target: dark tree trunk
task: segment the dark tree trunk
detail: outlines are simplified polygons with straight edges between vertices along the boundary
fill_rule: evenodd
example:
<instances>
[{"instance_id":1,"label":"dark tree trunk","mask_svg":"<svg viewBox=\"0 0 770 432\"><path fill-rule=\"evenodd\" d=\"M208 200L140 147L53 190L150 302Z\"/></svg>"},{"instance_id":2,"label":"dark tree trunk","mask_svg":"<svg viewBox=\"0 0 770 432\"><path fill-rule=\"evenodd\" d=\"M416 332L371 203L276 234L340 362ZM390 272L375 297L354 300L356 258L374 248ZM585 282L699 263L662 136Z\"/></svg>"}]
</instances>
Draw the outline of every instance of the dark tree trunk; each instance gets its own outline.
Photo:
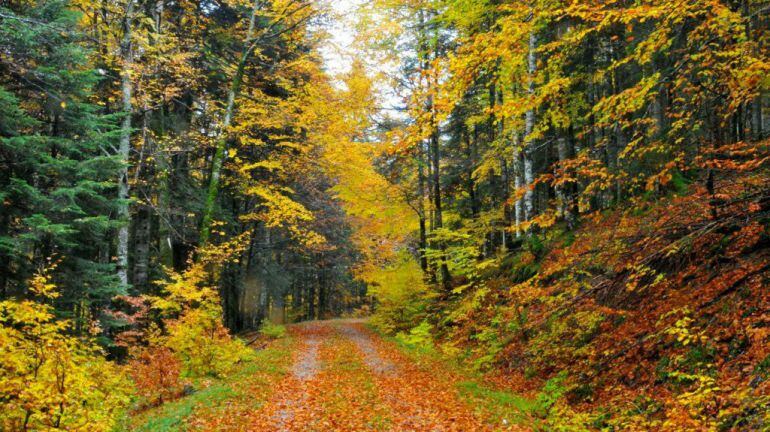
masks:
<instances>
[{"instance_id":1,"label":"dark tree trunk","mask_svg":"<svg viewBox=\"0 0 770 432\"><path fill-rule=\"evenodd\" d=\"M132 285L141 292L146 292L148 287L149 279L149 257L152 226L152 218L148 207L142 206L137 212L134 218L134 239Z\"/></svg>"},{"instance_id":2,"label":"dark tree trunk","mask_svg":"<svg viewBox=\"0 0 770 432\"><path fill-rule=\"evenodd\" d=\"M425 164L425 160L422 149L422 146L419 147L417 160L418 166L418 205L417 203L419 222L419 248L420 264L421 268L424 273L428 273L428 261L426 255L426 250L428 246L427 241L426 213L425 208L425 194L426 196L425 184L426 180L424 170Z\"/></svg>"}]
</instances>

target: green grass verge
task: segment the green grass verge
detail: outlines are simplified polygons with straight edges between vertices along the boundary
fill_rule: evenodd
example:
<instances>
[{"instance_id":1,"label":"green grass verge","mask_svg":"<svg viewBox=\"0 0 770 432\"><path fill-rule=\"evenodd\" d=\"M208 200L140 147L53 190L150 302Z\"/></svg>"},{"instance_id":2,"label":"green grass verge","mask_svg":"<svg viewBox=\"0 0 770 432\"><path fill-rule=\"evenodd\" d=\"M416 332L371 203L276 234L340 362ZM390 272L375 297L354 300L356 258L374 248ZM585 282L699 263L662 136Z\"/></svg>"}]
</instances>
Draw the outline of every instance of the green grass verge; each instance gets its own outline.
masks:
<instances>
[{"instance_id":1,"label":"green grass verge","mask_svg":"<svg viewBox=\"0 0 770 432\"><path fill-rule=\"evenodd\" d=\"M263 402L247 391L254 386L269 385L270 378L285 375L288 369L286 359L290 357L291 341L288 337L274 342L270 347L256 352L254 359L241 365L226 377L219 379L209 379L208 385L204 386L205 380L193 380L193 387L197 390L192 394L151 409L127 415L115 432L173 432L186 430L187 420L199 410L212 410L217 411L226 409L225 401L239 399L253 405L256 410Z\"/></svg>"},{"instance_id":2,"label":"green grass verge","mask_svg":"<svg viewBox=\"0 0 770 432\"><path fill-rule=\"evenodd\" d=\"M529 398L510 392L495 389L483 384L483 377L478 371L458 358L448 357L433 347L409 345L402 340L384 334L375 327L370 325L369 328L386 340L392 343L402 352L419 365L430 368L437 362L464 379L455 383L459 396L483 415L498 424L508 423L525 425L532 428L542 410L542 403L536 398Z\"/></svg>"},{"instance_id":3,"label":"green grass verge","mask_svg":"<svg viewBox=\"0 0 770 432\"><path fill-rule=\"evenodd\" d=\"M532 426L534 414L540 409L540 405L538 401L521 396L510 392L491 389L483 385L476 381L471 380L459 382L456 384L461 396L471 405L475 407L498 424L505 423L503 422Z\"/></svg>"}]
</instances>

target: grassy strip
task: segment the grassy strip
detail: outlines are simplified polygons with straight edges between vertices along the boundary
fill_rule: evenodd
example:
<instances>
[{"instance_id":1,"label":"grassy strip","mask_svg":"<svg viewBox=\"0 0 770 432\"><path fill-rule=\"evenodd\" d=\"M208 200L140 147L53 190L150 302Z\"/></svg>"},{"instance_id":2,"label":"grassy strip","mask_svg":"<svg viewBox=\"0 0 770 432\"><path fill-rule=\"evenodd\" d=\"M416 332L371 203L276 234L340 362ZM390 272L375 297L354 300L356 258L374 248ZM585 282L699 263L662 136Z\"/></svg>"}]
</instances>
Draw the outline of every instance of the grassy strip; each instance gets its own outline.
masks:
<instances>
[{"instance_id":1,"label":"grassy strip","mask_svg":"<svg viewBox=\"0 0 770 432\"><path fill-rule=\"evenodd\" d=\"M372 326L367 326L374 332L393 345L421 368L426 371L437 370L446 370L458 394L469 406L473 406L480 414L494 423L502 425L513 424L530 427L537 423L537 418L542 416L543 408L540 398L530 398L504 390L494 389L483 383L483 377L480 372L466 365L459 359L445 355L433 347L410 345L396 338L383 334L376 328Z\"/></svg>"},{"instance_id":2,"label":"grassy strip","mask_svg":"<svg viewBox=\"0 0 770 432\"><path fill-rule=\"evenodd\" d=\"M198 379L193 382L196 391L190 395L129 416L117 430L117 432L170 432L187 430L189 423L193 416L211 416L226 408L225 402L235 400L248 403L256 407L264 403L264 399L255 396L254 387L267 389L274 380L286 375L288 368L287 359L291 358L290 354L292 341L287 337L274 343L266 349L257 352L254 359L241 365L229 375L220 379Z\"/></svg>"},{"instance_id":3,"label":"grassy strip","mask_svg":"<svg viewBox=\"0 0 770 432\"><path fill-rule=\"evenodd\" d=\"M491 389L475 380L459 381L455 385L463 399L476 408L486 417L494 420L496 424L506 424L510 423L532 427L533 422L533 416L540 411L540 403L536 400L531 399L506 391Z\"/></svg>"},{"instance_id":4,"label":"grassy strip","mask_svg":"<svg viewBox=\"0 0 770 432\"><path fill-rule=\"evenodd\" d=\"M331 418L330 424L338 430L364 430L383 431L390 430L389 426L390 422L387 406L378 398L378 393L371 373L363 361L362 356L354 343L338 334L334 334L324 346L321 353L321 359L324 364L324 369L319 375L319 384L317 390L323 411L323 417Z\"/></svg>"}]
</instances>

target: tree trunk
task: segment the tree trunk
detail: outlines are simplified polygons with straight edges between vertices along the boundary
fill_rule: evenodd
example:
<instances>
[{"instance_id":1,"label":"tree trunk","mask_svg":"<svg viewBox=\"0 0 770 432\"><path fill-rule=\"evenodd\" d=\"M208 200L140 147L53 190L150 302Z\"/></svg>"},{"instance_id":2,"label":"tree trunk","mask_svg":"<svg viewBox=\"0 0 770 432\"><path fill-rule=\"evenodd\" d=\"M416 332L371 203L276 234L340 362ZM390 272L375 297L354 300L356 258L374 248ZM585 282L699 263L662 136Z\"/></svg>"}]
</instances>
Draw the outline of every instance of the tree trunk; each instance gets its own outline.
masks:
<instances>
[{"instance_id":1,"label":"tree trunk","mask_svg":"<svg viewBox=\"0 0 770 432\"><path fill-rule=\"evenodd\" d=\"M531 220L534 216L534 193L533 189L534 179L534 166L532 158L533 146L532 134L534 130L536 119L535 110L533 106L525 112L525 139L524 148L522 152L523 162L523 172L525 192L523 199L523 215L525 220ZM535 75L537 71L537 59L536 55L537 41L537 37L534 30L530 31L528 51L528 72L529 76L528 89L528 95L533 99L535 92Z\"/></svg>"},{"instance_id":2,"label":"tree trunk","mask_svg":"<svg viewBox=\"0 0 770 432\"><path fill-rule=\"evenodd\" d=\"M518 195L518 192L524 186L524 178L523 173L524 169L522 153L518 147L518 134L514 131L514 154L513 159L514 167L513 165L514 173L514 189ZM514 209L516 238L521 237L521 224L524 220L525 216L523 204L523 200L520 198L515 200Z\"/></svg>"},{"instance_id":3,"label":"tree trunk","mask_svg":"<svg viewBox=\"0 0 770 432\"><path fill-rule=\"evenodd\" d=\"M470 202L470 207L472 218L477 219L479 212L479 207L476 186L473 176L473 170L476 165L475 158L475 142L477 138L474 131L474 139L472 140L467 136L467 166L466 170L467 182L467 186Z\"/></svg>"},{"instance_id":4,"label":"tree trunk","mask_svg":"<svg viewBox=\"0 0 770 432\"><path fill-rule=\"evenodd\" d=\"M308 288L307 299L307 319L312 320L316 318L315 312L315 308L316 288L318 281L318 275L317 271L313 271L313 280L307 284Z\"/></svg>"},{"instance_id":5,"label":"tree trunk","mask_svg":"<svg viewBox=\"0 0 770 432\"><path fill-rule=\"evenodd\" d=\"M442 204L440 182L440 152L438 126L432 121L434 129L430 139L432 151L434 200L435 218L435 228L439 229L443 227ZM442 252L440 260L440 267L442 283L446 289L450 284L450 276L446 260L446 246L443 242L439 242L439 247Z\"/></svg>"},{"instance_id":6,"label":"tree trunk","mask_svg":"<svg viewBox=\"0 0 770 432\"><path fill-rule=\"evenodd\" d=\"M124 285L128 285L128 256L130 215L129 206L129 195L128 168L130 153L130 149L132 105L132 83L131 79L132 53L132 24L134 0L128 0L123 21L123 36L120 47L120 53L122 62L121 79L122 108L124 116L121 125L119 145L119 156L123 165L120 169L118 183L118 204L117 215L121 224L118 230L116 255L117 259L116 267L119 280Z\"/></svg>"},{"instance_id":7,"label":"tree trunk","mask_svg":"<svg viewBox=\"0 0 770 432\"><path fill-rule=\"evenodd\" d=\"M426 223L425 200L425 178L424 167L425 161L421 144L418 153L418 210L419 216L419 248L420 264L421 268L424 273L428 273L428 262L426 254L427 246L427 232Z\"/></svg>"},{"instance_id":8,"label":"tree trunk","mask_svg":"<svg viewBox=\"0 0 770 432\"><path fill-rule=\"evenodd\" d=\"M570 228L574 228L576 223L577 215L577 208L575 198L577 185L573 182L565 182L556 189L559 205L559 214L567 223ZM573 157L574 153L571 132L564 132L564 135L558 138L557 143L557 151L559 162L563 163Z\"/></svg>"},{"instance_id":9,"label":"tree trunk","mask_svg":"<svg viewBox=\"0 0 770 432\"><path fill-rule=\"evenodd\" d=\"M149 209L145 205L138 211L134 223L134 253L132 279L131 281L133 286L144 293L149 280L149 248L151 237L151 215Z\"/></svg>"},{"instance_id":10,"label":"tree trunk","mask_svg":"<svg viewBox=\"0 0 770 432\"><path fill-rule=\"evenodd\" d=\"M324 266L320 266L317 271L318 271L318 295L317 318L320 319L324 319L326 312L328 309L327 301L328 302L326 285L327 285L325 270Z\"/></svg>"},{"instance_id":11,"label":"tree trunk","mask_svg":"<svg viewBox=\"0 0 770 432\"><path fill-rule=\"evenodd\" d=\"M227 144L227 130L231 124L235 106L235 101L239 94L245 71L246 64L253 50L253 42L257 11L259 10L260 0L255 0L250 16L249 25L242 54L235 73L233 77L227 99L224 117L220 129L215 152L213 157L209 179L209 184L204 205L200 231L200 245L206 245L210 236L212 219L215 205L218 194L222 167L226 156Z\"/></svg>"}]
</instances>

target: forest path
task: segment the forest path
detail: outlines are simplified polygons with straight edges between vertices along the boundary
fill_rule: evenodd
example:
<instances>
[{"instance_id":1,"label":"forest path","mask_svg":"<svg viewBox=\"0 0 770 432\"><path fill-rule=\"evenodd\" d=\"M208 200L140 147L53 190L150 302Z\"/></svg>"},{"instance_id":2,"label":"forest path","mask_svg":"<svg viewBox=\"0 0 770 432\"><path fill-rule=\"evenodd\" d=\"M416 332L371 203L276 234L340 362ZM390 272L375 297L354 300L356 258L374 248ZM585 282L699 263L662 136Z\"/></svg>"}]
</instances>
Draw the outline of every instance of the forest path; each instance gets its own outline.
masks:
<instances>
[{"instance_id":1,"label":"forest path","mask_svg":"<svg viewBox=\"0 0 770 432\"><path fill-rule=\"evenodd\" d=\"M332 320L309 322L290 326L289 331L296 340L291 370L278 384L265 404L244 416L237 422L239 430L264 431L484 431L508 429L489 424L460 398L452 383L417 364L397 349L392 343L385 341L367 328L362 320Z\"/></svg>"}]
</instances>

